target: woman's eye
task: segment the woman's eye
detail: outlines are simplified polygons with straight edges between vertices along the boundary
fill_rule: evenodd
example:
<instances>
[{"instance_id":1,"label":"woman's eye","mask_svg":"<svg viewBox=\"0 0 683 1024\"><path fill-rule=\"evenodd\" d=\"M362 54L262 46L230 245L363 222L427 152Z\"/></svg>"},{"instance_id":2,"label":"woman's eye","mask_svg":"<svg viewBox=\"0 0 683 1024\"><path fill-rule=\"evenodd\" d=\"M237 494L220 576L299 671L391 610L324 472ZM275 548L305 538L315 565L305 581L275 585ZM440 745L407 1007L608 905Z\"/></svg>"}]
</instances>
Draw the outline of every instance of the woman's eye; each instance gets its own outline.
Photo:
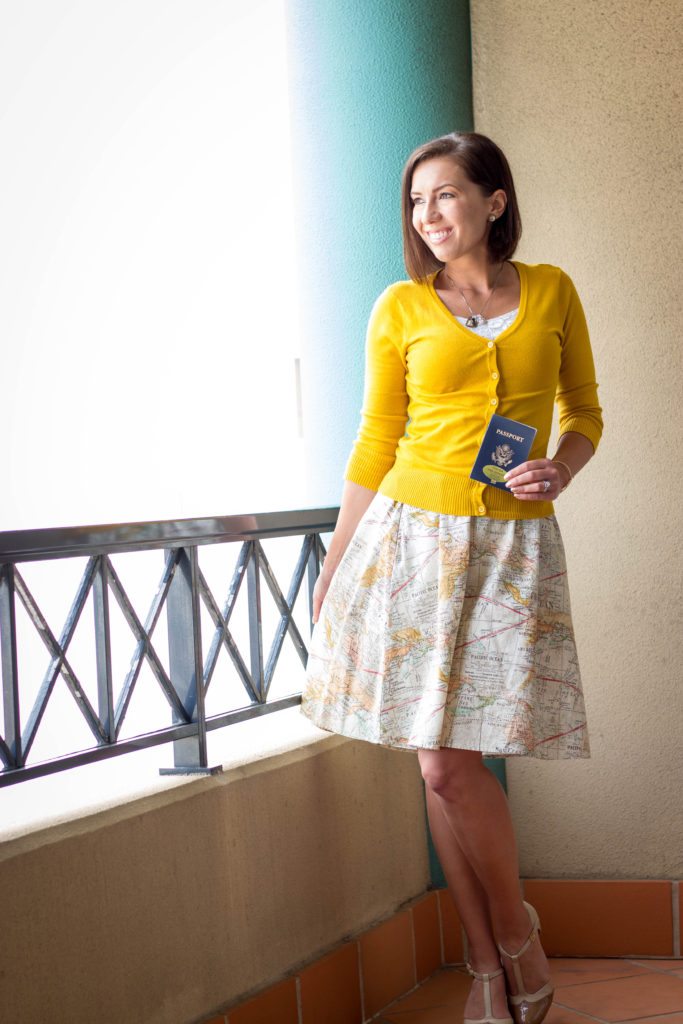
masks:
<instances>
[{"instance_id":1,"label":"woman's eye","mask_svg":"<svg viewBox=\"0 0 683 1024\"><path fill-rule=\"evenodd\" d=\"M439 194L439 198L454 198L455 194L451 192L443 192ZM415 196L412 200L414 205L416 205L423 202L423 198Z\"/></svg>"}]
</instances>

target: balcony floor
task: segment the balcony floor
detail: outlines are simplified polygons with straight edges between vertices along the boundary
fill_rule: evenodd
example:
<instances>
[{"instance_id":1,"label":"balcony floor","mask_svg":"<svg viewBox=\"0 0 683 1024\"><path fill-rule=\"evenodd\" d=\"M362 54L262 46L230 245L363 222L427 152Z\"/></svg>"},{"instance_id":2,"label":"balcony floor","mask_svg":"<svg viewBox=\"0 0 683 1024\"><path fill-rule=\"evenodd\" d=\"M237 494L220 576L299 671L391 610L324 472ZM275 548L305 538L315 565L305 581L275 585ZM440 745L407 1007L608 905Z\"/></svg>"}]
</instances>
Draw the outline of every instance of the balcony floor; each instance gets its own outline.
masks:
<instances>
[{"instance_id":1,"label":"balcony floor","mask_svg":"<svg viewBox=\"0 0 683 1024\"><path fill-rule=\"evenodd\" d=\"M555 958L549 959L556 990L553 1004L543 1024L585 1024L591 1020L611 1024L627 1021L631 1024L683 1024L683 960L649 960L622 958ZM462 1018L462 1011L472 980L464 967L442 967L410 994L399 999L376 1018L373 1024L450 1024Z\"/></svg>"}]
</instances>

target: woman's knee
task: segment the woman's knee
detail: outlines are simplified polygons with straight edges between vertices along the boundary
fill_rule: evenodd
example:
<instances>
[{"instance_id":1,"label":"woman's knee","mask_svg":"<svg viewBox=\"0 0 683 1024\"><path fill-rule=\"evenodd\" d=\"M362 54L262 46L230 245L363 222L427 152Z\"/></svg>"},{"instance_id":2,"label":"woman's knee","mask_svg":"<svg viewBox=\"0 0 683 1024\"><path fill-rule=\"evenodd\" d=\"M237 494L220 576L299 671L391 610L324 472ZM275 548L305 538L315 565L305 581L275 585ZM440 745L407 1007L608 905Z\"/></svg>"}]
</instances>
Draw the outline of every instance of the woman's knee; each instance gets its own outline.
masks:
<instances>
[{"instance_id":1,"label":"woman's knee","mask_svg":"<svg viewBox=\"0 0 683 1024\"><path fill-rule=\"evenodd\" d=\"M482 764L482 752L452 748L442 748L435 750L420 748L417 753L423 778L426 786L441 796L455 795L460 788L466 788L472 772L478 771Z\"/></svg>"}]
</instances>

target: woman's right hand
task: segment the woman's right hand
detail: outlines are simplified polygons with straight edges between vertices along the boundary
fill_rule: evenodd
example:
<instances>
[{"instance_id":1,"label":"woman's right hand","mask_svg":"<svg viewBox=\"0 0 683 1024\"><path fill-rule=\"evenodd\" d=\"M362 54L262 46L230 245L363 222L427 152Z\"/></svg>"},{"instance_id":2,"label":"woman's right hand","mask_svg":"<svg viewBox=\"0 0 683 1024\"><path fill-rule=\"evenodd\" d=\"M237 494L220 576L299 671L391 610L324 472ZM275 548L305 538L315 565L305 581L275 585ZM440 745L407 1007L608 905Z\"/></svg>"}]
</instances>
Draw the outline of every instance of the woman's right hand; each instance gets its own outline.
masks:
<instances>
[{"instance_id":1,"label":"woman's right hand","mask_svg":"<svg viewBox=\"0 0 683 1024\"><path fill-rule=\"evenodd\" d=\"M313 595L313 623L317 623L321 606L325 597L331 581L332 575L325 572L324 567L320 573L314 586Z\"/></svg>"}]
</instances>

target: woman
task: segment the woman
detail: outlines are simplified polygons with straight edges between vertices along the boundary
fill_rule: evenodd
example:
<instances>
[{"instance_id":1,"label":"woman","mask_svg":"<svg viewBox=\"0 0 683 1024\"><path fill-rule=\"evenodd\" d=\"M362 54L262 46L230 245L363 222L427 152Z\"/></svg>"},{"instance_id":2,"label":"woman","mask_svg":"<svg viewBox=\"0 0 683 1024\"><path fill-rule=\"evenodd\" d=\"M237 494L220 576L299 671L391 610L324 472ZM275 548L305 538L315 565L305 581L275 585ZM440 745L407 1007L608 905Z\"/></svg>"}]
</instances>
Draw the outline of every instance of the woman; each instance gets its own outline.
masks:
<instances>
[{"instance_id":1,"label":"woman","mask_svg":"<svg viewBox=\"0 0 683 1024\"><path fill-rule=\"evenodd\" d=\"M389 285L374 303L367 331L365 387L361 423L347 466L338 522L313 593L313 635L300 710L322 729L416 752L424 779L430 830L467 938L472 983L464 1021L538 1023L546 1016L554 995L547 959L538 940L538 915L521 897L516 841L505 792L482 757L529 756L550 759L590 756L585 709L573 632L563 546L552 503L593 455L603 429L587 323L573 282L558 266L511 261L522 229L509 162L493 141L478 133L451 133L419 146L407 159L402 182L404 257L410 279ZM493 412L537 430L528 458L489 485L469 476ZM547 455L554 403L558 405L560 438L553 458Z\"/></svg>"}]
</instances>

